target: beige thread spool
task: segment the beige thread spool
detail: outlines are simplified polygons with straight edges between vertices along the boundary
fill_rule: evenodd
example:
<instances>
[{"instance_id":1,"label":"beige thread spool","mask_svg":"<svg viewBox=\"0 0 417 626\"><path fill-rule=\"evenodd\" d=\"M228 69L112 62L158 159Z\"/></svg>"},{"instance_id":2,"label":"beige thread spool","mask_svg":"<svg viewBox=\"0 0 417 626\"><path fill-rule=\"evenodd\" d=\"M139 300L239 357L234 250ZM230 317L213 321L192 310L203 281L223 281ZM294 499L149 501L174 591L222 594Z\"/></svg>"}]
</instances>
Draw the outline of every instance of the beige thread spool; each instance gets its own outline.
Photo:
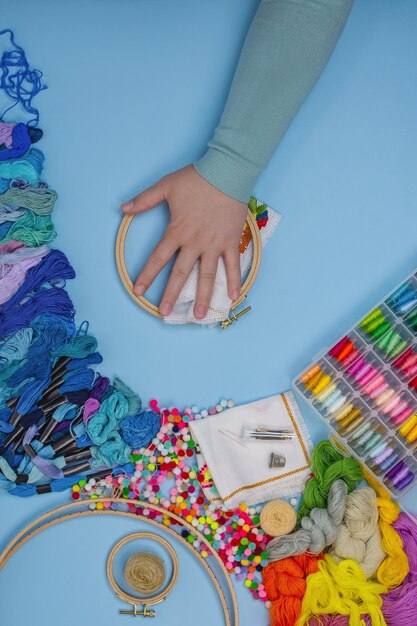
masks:
<instances>
[{"instance_id":1,"label":"beige thread spool","mask_svg":"<svg viewBox=\"0 0 417 626\"><path fill-rule=\"evenodd\" d=\"M166 577L166 572L163 560L156 554L149 552L139 552L132 555L126 563L124 573L126 581L130 587L139 593L149 595L159 590L164 584Z\"/></svg>"},{"instance_id":2,"label":"beige thread spool","mask_svg":"<svg viewBox=\"0 0 417 626\"><path fill-rule=\"evenodd\" d=\"M288 502L279 500L274 500L267 503L262 510L260 516L260 526L268 536L276 537L290 533L295 527L297 518L295 510Z\"/></svg>"}]
</instances>

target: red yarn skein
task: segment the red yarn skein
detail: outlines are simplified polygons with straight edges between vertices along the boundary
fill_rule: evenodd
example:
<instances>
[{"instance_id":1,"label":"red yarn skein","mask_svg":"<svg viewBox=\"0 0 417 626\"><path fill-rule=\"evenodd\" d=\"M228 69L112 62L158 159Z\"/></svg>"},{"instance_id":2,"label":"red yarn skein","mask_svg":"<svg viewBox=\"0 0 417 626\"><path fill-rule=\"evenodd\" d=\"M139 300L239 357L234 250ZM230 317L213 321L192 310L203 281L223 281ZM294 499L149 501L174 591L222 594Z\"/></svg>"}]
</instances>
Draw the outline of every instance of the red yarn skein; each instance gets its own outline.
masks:
<instances>
[{"instance_id":1,"label":"red yarn skein","mask_svg":"<svg viewBox=\"0 0 417 626\"><path fill-rule=\"evenodd\" d=\"M263 581L268 598L272 603L270 611L270 618L271 626L294 626L301 614L301 609L302 601L306 588L306 579L309 574L314 573L318 570L318 560L322 558L322 554L316 555L303 554L293 557L289 557L271 563L264 568L263 573Z\"/></svg>"}]
</instances>

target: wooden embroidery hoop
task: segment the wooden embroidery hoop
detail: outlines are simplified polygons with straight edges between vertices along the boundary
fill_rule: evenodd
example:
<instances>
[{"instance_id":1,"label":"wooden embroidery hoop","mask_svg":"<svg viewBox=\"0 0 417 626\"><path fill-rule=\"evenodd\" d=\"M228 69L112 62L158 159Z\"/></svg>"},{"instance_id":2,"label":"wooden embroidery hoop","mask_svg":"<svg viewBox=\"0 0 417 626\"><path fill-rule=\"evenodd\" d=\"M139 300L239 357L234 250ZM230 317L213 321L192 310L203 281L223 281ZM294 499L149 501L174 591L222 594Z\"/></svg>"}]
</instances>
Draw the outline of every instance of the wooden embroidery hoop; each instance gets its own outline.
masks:
<instances>
[{"instance_id":1,"label":"wooden embroidery hoop","mask_svg":"<svg viewBox=\"0 0 417 626\"><path fill-rule=\"evenodd\" d=\"M236 594L228 571L219 555L214 550L206 537L189 523L174 513L166 509L150 503L137 500L112 497L96 498L93 503L104 502L127 505L132 504L136 506L153 510L170 518L189 530L205 547L217 563L217 567L224 575L224 583L230 595L230 608L216 573L209 564L190 543L178 533L167 526L163 526L164 531L173 536L184 545L190 552L194 553L210 577L213 583L222 606L226 626L239 626L239 617ZM36 518L21 530L8 544L0 555L0 571L14 554L28 541L43 531L58 524L71 519L90 517L94 515L110 515L142 520L151 525L161 528L161 523L136 512L106 508L90 510L89 506L91 501L87 499L73 502L60 506Z\"/></svg>"},{"instance_id":2,"label":"wooden embroidery hoop","mask_svg":"<svg viewBox=\"0 0 417 626\"><path fill-rule=\"evenodd\" d=\"M145 607L152 606L165 600L177 582L179 566L178 558L174 550L167 540L156 534L148 532L140 531L127 535L118 541L113 547L108 557L106 567L107 577L110 585L118 597L135 608L134 614L136 614L136 605L141 604ZM170 557L172 565L172 572L171 577L166 587L151 597L139 598L128 593L117 583L113 570L114 560L121 548L130 542L137 539L149 539L162 545L168 553ZM151 611L148 616L153 617L155 612Z\"/></svg>"},{"instance_id":3,"label":"wooden embroidery hoop","mask_svg":"<svg viewBox=\"0 0 417 626\"><path fill-rule=\"evenodd\" d=\"M133 290L133 284L127 270L125 259L125 244L128 231L134 217L134 215L126 215L122 220L117 235L115 249L116 263L119 275L126 290L133 300L149 313L159 318L163 318L158 307L143 296L136 295ZM242 284L239 298L232 303L231 309L236 308L245 298L254 283L259 271L262 255L262 244L259 229L255 218L252 212L248 209L247 219L246 223L249 227L251 233L253 244L253 255L251 267L246 278Z\"/></svg>"}]
</instances>

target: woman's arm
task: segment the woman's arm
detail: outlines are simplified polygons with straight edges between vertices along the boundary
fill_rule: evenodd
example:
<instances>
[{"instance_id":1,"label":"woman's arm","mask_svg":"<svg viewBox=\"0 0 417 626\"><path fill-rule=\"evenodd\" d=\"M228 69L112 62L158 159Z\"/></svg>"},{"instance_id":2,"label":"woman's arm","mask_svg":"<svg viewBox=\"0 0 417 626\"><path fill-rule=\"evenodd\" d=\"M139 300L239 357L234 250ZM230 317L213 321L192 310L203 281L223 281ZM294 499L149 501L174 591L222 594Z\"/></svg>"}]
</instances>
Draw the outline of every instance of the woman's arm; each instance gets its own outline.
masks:
<instances>
[{"instance_id":1,"label":"woman's arm","mask_svg":"<svg viewBox=\"0 0 417 626\"><path fill-rule=\"evenodd\" d=\"M248 201L259 175L266 165L300 107L321 74L340 36L354 0L262 0L248 33L224 112L206 153L195 165L198 172L207 180L225 193L244 202Z\"/></svg>"},{"instance_id":2,"label":"woman's arm","mask_svg":"<svg viewBox=\"0 0 417 626\"><path fill-rule=\"evenodd\" d=\"M320 75L340 35L354 0L261 0L248 34L222 118L206 153L196 164L170 174L122 206L125 213L135 214L152 208L165 201L169 204L171 221L164 236L152 253L135 283L135 293L142 295L175 253L179 251L160 304L160 311L164 316L169 315L182 288L196 261L200 260L199 285L194 313L197 318L204 318L211 298L219 258L224 257L227 275L229 297L236 300L240 290L240 269L239 244L247 209L247 203L257 179L299 108Z\"/></svg>"}]
</instances>

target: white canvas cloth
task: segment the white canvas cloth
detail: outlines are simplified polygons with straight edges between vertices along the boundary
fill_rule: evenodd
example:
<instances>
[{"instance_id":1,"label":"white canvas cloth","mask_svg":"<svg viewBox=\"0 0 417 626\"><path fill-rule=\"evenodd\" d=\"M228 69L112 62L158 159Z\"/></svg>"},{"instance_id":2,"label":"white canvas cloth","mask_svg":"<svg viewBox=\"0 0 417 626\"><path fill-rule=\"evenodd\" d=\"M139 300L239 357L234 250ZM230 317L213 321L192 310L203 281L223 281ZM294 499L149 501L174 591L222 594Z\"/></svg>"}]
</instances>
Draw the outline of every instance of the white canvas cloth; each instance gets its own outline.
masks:
<instances>
[{"instance_id":1,"label":"white canvas cloth","mask_svg":"<svg viewBox=\"0 0 417 626\"><path fill-rule=\"evenodd\" d=\"M284 497L291 497L301 494L310 472L310 457L313 446L307 429L292 392L288 391L252 403L232 408L224 412L190 423L192 435L197 443L197 457L199 468L203 470L207 466L214 484L210 484L210 479L203 486L207 499L227 508L234 508L243 503L250 505ZM241 437L245 425L252 425L295 430L296 436L292 441L248 442L247 448L218 431L221 427ZM269 459L271 452L284 456L287 464L282 468L269 468Z\"/></svg>"},{"instance_id":2,"label":"white canvas cloth","mask_svg":"<svg viewBox=\"0 0 417 626\"><path fill-rule=\"evenodd\" d=\"M170 315L163 318L165 322L171 324L183 324L191 322L206 325L212 325L224 320L228 317L232 302L228 295L226 273L222 257L219 261L212 298L210 304L207 314L204 318L200 319L195 318L194 313L194 308L197 292L199 265L198 261L189 276ZM280 215L268 207L268 222L260 231L262 247L264 247L274 232L280 220ZM241 255L241 275L244 277L250 269L253 255L253 241L251 241L246 249Z\"/></svg>"}]
</instances>

